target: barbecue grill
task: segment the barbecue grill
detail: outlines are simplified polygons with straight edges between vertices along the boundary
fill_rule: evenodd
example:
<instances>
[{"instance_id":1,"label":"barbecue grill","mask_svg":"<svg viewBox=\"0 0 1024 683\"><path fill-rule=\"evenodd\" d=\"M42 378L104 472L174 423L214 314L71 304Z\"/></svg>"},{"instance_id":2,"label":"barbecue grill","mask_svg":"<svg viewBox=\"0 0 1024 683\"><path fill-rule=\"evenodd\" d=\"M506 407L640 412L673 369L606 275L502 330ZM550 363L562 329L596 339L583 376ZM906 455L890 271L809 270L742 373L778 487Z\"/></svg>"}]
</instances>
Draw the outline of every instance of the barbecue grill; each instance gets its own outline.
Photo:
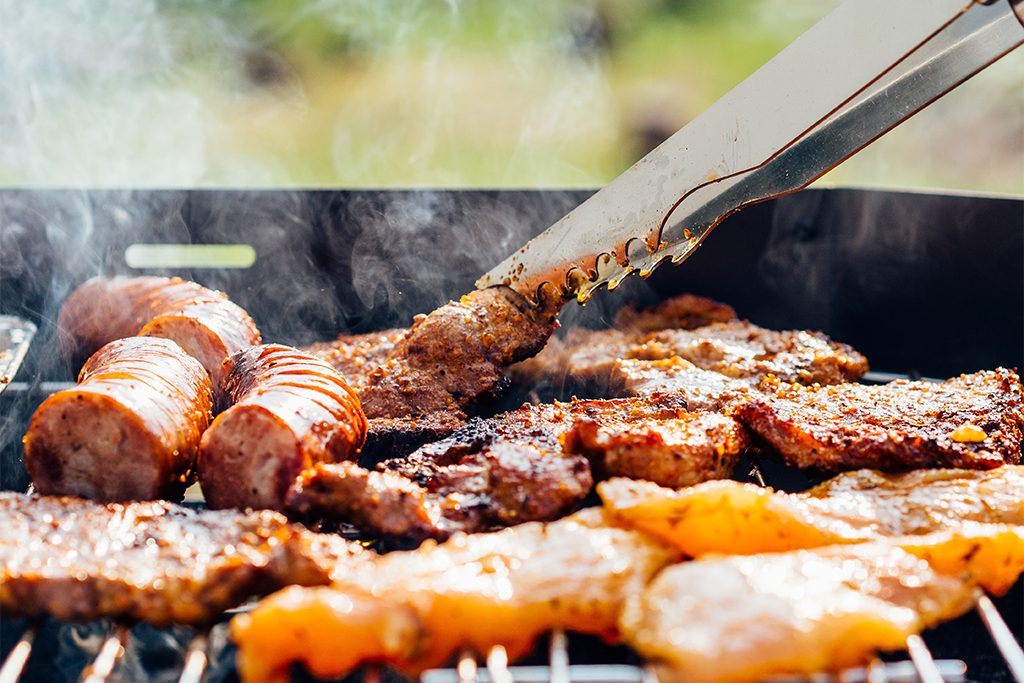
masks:
<instances>
[{"instance_id":1,"label":"barbecue grill","mask_svg":"<svg viewBox=\"0 0 1024 683\"><path fill-rule=\"evenodd\" d=\"M429 311L469 290L481 273L590 195L592 191L190 191L0 190L0 313L32 320L39 330L18 374L0 397L0 486L23 491L29 482L21 460L21 440L35 407L51 392L73 381L56 354L55 321L65 295L87 278L101 273L177 275L225 292L253 316L267 340L300 345L338 335L409 325L414 314ZM685 291L725 301L754 323L776 329L818 329L866 354L878 381L897 376L942 378L997 366L1024 368L1024 199L1004 197L853 189L811 189L749 207L727 219L701 249L680 267L659 269L649 280L630 279L619 290L596 295L585 308L572 303L562 312L563 325L607 326L616 310L627 301L649 304ZM1 620L0 655L14 664L27 647L17 644L30 625L35 640L21 680L75 680L86 667L99 680L233 680L233 651L222 624L205 635L188 628L157 629L97 623L78 625ZM468 656L452 670L428 673L424 683L479 680L644 682L651 680L634 653L591 639L555 633L527 663L535 668L510 670L496 652L478 666ZM995 682L1013 680L980 615L973 613L924 635L924 642L952 680ZM192 266L134 268L125 256L131 246L140 245L251 245L256 260L247 268L238 259ZM1018 643L1024 630L1024 589L1019 581L1006 597L992 601ZM765 462L763 474L774 487L793 491L807 486L807 479L786 468ZM846 674L845 680L900 681L902 663ZM366 681L394 675L386 671L366 670ZM957 674L957 659L966 663L966 674ZM482 415L508 406L479 408ZM604 668L575 668L579 664L602 664Z\"/></svg>"}]
</instances>

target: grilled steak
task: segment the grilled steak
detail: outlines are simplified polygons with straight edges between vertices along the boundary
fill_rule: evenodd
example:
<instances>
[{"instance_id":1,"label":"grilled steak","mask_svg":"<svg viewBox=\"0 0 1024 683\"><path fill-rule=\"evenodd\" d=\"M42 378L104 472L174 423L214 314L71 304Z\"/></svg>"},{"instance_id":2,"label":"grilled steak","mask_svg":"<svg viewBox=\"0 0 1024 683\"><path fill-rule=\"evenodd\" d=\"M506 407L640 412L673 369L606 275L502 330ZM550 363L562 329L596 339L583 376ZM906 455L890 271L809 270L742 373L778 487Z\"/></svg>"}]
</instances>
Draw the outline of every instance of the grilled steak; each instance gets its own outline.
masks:
<instances>
[{"instance_id":1,"label":"grilled steak","mask_svg":"<svg viewBox=\"0 0 1024 683\"><path fill-rule=\"evenodd\" d=\"M239 648L237 664L243 682L287 681L291 664L302 661L315 676L336 677L365 662L388 662L411 674L442 664L465 646L483 654L502 644L511 660L528 652L538 635L557 627L612 637L617 633L616 618L626 597L639 591L659 569L679 558L674 551L641 533L609 526L600 509L591 508L556 522L526 524L489 534L458 535L440 546L426 545L414 551L390 553L354 571L344 566L329 589L286 589L264 600L252 613L238 616L232 623L232 635Z\"/></svg>"},{"instance_id":2,"label":"grilled steak","mask_svg":"<svg viewBox=\"0 0 1024 683\"><path fill-rule=\"evenodd\" d=\"M131 336L106 345L85 364L76 387L53 394L36 410L24 440L25 465L38 491L49 495L75 495L106 501L148 500L158 498L179 498L195 477L195 464L201 435L210 422L212 396L209 376L200 364L171 340Z\"/></svg>"},{"instance_id":3,"label":"grilled steak","mask_svg":"<svg viewBox=\"0 0 1024 683\"><path fill-rule=\"evenodd\" d=\"M538 353L558 325L556 304L534 306L507 286L475 291L424 316L418 316L410 329L355 336L343 336L333 342L316 344L304 349L332 364L357 392L369 424L371 445L417 440L415 435L404 437L398 430L406 427L416 432L419 418L424 418L429 436L439 436L438 427L459 424L465 417L464 410L469 404L490 402L504 391L507 381L502 374L503 368Z\"/></svg>"},{"instance_id":4,"label":"grilled steak","mask_svg":"<svg viewBox=\"0 0 1024 683\"><path fill-rule=\"evenodd\" d=\"M915 556L890 545L881 543L831 547L808 551L700 560L671 566L662 571L643 592L628 601L620 622L628 643L656 664L659 680L710 683L759 681L777 674L809 674L866 664L879 651L905 649L908 636L968 611L975 601L971 582L938 574Z\"/></svg>"},{"instance_id":5,"label":"grilled steak","mask_svg":"<svg viewBox=\"0 0 1024 683\"><path fill-rule=\"evenodd\" d=\"M199 477L207 503L215 509L230 507L283 510L286 492L300 472L316 463L356 459L365 440L366 421L355 394L336 370L322 360L282 345L253 346L232 356L226 361L225 391L234 404L218 417L203 435L198 463Z\"/></svg>"},{"instance_id":6,"label":"grilled steak","mask_svg":"<svg viewBox=\"0 0 1024 683\"><path fill-rule=\"evenodd\" d=\"M330 569L340 563L357 563L372 555L356 544L349 544L336 537L320 536L289 525L283 516L274 512L195 511L162 501L105 505L70 497L49 497L2 492L0 496L0 605L6 617L51 615L64 620L89 620L103 618L146 621L158 625L170 623L201 624L214 620L226 609L235 607L250 596L269 592L289 584L320 585L328 583Z\"/></svg>"},{"instance_id":7,"label":"grilled steak","mask_svg":"<svg viewBox=\"0 0 1024 683\"><path fill-rule=\"evenodd\" d=\"M898 381L877 387L854 384L804 387L766 377L756 394L733 407L731 414L759 435L789 463L809 472L831 473L864 467L892 471L924 467L952 467L986 469L1020 461L1024 404L1020 380L1014 372L1002 369L957 377L942 383Z\"/></svg>"},{"instance_id":8,"label":"grilled steak","mask_svg":"<svg viewBox=\"0 0 1024 683\"><path fill-rule=\"evenodd\" d=\"M209 374L215 391L216 408L223 409L227 404L220 392L223 375L221 364L228 356L260 342L260 335L253 321L244 310L227 299L224 294L178 278L113 276L93 278L80 286L66 300L58 318L58 337L62 355L71 367L77 368L98 349L110 341L136 335L166 338L176 342L189 354L200 361Z\"/></svg>"}]
</instances>

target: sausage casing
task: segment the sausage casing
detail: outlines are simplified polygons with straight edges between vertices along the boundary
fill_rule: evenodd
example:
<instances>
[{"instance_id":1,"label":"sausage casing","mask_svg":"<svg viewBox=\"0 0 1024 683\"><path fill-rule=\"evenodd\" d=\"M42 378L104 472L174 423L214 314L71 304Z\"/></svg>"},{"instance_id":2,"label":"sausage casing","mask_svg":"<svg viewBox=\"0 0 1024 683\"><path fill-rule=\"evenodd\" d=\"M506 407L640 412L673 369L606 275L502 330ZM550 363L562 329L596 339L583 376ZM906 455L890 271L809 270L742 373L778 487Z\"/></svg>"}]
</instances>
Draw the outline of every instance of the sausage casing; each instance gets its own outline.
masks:
<instances>
[{"instance_id":1,"label":"sausage casing","mask_svg":"<svg viewBox=\"0 0 1024 683\"><path fill-rule=\"evenodd\" d=\"M158 499L178 499L195 477L195 463L201 435L212 419L212 391L209 376L199 362L170 340L142 337L130 337L107 344L89 359L81 371L77 387L52 394L35 412L24 440L25 464L38 492L50 495L73 495L109 502Z\"/></svg>"},{"instance_id":2,"label":"sausage casing","mask_svg":"<svg viewBox=\"0 0 1024 683\"><path fill-rule=\"evenodd\" d=\"M74 368L110 341L136 335L172 339L202 364L209 374L216 393L223 380L222 363L228 356L260 342L260 335L251 317L224 294L178 278L111 276L101 276L85 282L68 297L58 319L59 340L62 357ZM217 395L218 403L223 406L222 396Z\"/></svg>"},{"instance_id":3,"label":"sausage casing","mask_svg":"<svg viewBox=\"0 0 1024 683\"><path fill-rule=\"evenodd\" d=\"M356 459L365 441L367 424L357 396L337 371L326 362L298 350L283 345L265 345L243 350L225 361L225 392L235 404L219 416L203 436L198 465L199 479L208 504L214 508L265 508L283 510L286 493L301 471L321 462L337 462Z\"/></svg>"}]
</instances>

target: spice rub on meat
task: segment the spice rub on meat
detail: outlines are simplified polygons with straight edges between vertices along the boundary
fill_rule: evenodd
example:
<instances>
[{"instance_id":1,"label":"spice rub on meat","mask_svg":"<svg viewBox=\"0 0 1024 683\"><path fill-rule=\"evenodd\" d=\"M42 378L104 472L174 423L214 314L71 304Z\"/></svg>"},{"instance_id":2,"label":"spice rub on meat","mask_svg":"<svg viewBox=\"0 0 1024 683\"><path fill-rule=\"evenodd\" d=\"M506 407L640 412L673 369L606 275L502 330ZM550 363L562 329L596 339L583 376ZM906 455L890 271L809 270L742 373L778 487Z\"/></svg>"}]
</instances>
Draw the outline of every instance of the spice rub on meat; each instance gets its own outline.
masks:
<instances>
[{"instance_id":1,"label":"spice rub on meat","mask_svg":"<svg viewBox=\"0 0 1024 683\"><path fill-rule=\"evenodd\" d=\"M730 413L770 445L788 463L808 472L829 473L866 467L894 472L922 467L949 467L988 469L1020 462L1024 404L1020 380L1013 371L1002 369L959 376L941 383L917 381L896 381L880 386L852 384L804 387L767 378L759 385L759 391L734 407Z\"/></svg>"},{"instance_id":2,"label":"spice rub on meat","mask_svg":"<svg viewBox=\"0 0 1024 683\"><path fill-rule=\"evenodd\" d=\"M464 408L473 403L487 403L501 394L509 383L502 373L505 367L534 355L542 348L557 326L558 302L544 302L537 307L508 287L495 287L474 291L424 316L417 316L411 328L353 336L342 336L333 342L315 344L304 350L332 364L356 391L366 416L370 420L367 450L375 450L375 441L380 440L390 443L402 438L402 431L417 429L420 417L427 420L427 432L420 444L451 430L465 418Z\"/></svg>"},{"instance_id":3,"label":"spice rub on meat","mask_svg":"<svg viewBox=\"0 0 1024 683\"><path fill-rule=\"evenodd\" d=\"M6 618L51 615L61 620L80 621L104 618L145 621L157 625L172 623L201 625L216 620L224 610L235 607L251 596L268 593L290 584L327 585L330 571L339 563L358 564L374 554L356 544L289 525L283 515L273 512L197 511L162 501L106 505L70 497L49 497L2 491L0 495L0 606Z\"/></svg>"},{"instance_id":4,"label":"spice rub on meat","mask_svg":"<svg viewBox=\"0 0 1024 683\"><path fill-rule=\"evenodd\" d=\"M865 358L847 345L834 342L822 333L806 331L772 331L736 318L731 308L699 297L682 295L649 310L638 312L631 306L620 310L613 329L597 331L575 328L539 355L537 359L511 371L521 376L535 380L542 378L564 392L588 396L623 396L647 394L678 387L684 382L713 383L721 378L700 379L701 373L679 373L681 363L690 369L707 371L748 384L770 374L788 381L803 384L831 384L855 380L869 369ZM667 376L662 385L658 384L663 373Z\"/></svg>"},{"instance_id":5,"label":"spice rub on meat","mask_svg":"<svg viewBox=\"0 0 1024 683\"><path fill-rule=\"evenodd\" d=\"M425 445L406 458L383 461L376 473L348 463L321 466L306 472L288 495L289 510L352 523L367 533L412 538L443 538L455 531L477 531L529 521L554 519L572 510L589 494L595 477L621 475L653 480L668 486L681 486L730 475L748 443L747 431L732 419L719 414L686 412L685 403L667 395L654 398L575 401L523 407L491 418L474 420L444 439Z\"/></svg>"}]
</instances>

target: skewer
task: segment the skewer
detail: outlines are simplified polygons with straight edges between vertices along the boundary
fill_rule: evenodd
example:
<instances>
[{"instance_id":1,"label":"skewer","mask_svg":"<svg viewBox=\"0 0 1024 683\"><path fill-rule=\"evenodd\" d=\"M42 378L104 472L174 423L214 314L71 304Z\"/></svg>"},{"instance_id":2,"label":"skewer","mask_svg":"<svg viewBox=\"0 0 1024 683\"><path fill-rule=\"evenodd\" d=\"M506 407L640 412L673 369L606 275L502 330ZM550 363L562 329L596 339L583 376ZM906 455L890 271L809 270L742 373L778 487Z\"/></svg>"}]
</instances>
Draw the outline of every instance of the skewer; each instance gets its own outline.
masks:
<instances>
[{"instance_id":1,"label":"skewer","mask_svg":"<svg viewBox=\"0 0 1024 683\"><path fill-rule=\"evenodd\" d=\"M987 595L981 594L977 600L976 609L1014 677L1018 683L1024 683L1024 651L1008 627L995 606Z\"/></svg>"},{"instance_id":2,"label":"skewer","mask_svg":"<svg viewBox=\"0 0 1024 683\"><path fill-rule=\"evenodd\" d=\"M118 659L124 651L123 644L127 637L128 629L124 626L119 626L112 635L108 637L101 647L96 659L83 672L83 683L103 683L112 671Z\"/></svg>"},{"instance_id":3,"label":"skewer","mask_svg":"<svg viewBox=\"0 0 1024 683\"><path fill-rule=\"evenodd\" d=\"M457 669L459 683L475 683L477 680L477 663L470 650L464 649L460 654Z\"/></svg>"},{"instance_id":4,"label":"skewer","mask_svg":"<svg viewBox=\"0 0 1024 683\"><path fill-rule=\"evenodd\" d=\"M888 683L888 677L886 673L886 669L884 663L879 658L875 657L869 664L866 671L866 683Z\"/></svg>"},{"instance_id":5,"label":"skewer","mask_svg":"<svg viewBox=\"0 0 1024 683\"><path fill-rule=\"evenodd\" d=\"M185 657L183 670L179 679L179 683L200 683L208 661L206 651L208 643L208 638L204 635L199 635L190 643L187 651Z\"/></svg>"},{"instance_id":6,"label":"skewer","mask_svg":"<svg viewBox=\"0 0 1024 683\"><path fill-rule=\"evenodd\" d=\"M550 672L549 683L570 683L569 666L569 659L567 649L567 637L563 629L557 629L552 632L551 637L549 654Z\"/></svg>"},{"instance_id":7,"label":"skewer","mask_svg":"<svg viewBox=\"0 0 1024 683\"><path fill-rule=\"evenodd\" d=\"M487 668L490 675L490 679L492 683L513 683L513 679L508 669L508 658L507 653L504 647L500 645L493 646L487 656Z\"/></svg>"},{"instance_id":8,"label":"skewer","mask_svg":"<svg viewBox=\"0 0 1024 683\"><path fill-rule=\"evenodd\" d=\"M931 654L923 640L919 635L914 634L908 637L906 642L911 659L920 679L921 683L943 683L943 678Z\"/></svg>"},{"instance_id":9,"label":"skewer","mask_svg":"<svg viewBox=\"0 0 1024 683\"><path fill-rule=\"evenodd\" d=\"M15 683L22 674L31 652L36 632L36 624L31 624L26 628L18 642L11 651L0 669L0 683Z\"/></svg>"}]
</instances>

